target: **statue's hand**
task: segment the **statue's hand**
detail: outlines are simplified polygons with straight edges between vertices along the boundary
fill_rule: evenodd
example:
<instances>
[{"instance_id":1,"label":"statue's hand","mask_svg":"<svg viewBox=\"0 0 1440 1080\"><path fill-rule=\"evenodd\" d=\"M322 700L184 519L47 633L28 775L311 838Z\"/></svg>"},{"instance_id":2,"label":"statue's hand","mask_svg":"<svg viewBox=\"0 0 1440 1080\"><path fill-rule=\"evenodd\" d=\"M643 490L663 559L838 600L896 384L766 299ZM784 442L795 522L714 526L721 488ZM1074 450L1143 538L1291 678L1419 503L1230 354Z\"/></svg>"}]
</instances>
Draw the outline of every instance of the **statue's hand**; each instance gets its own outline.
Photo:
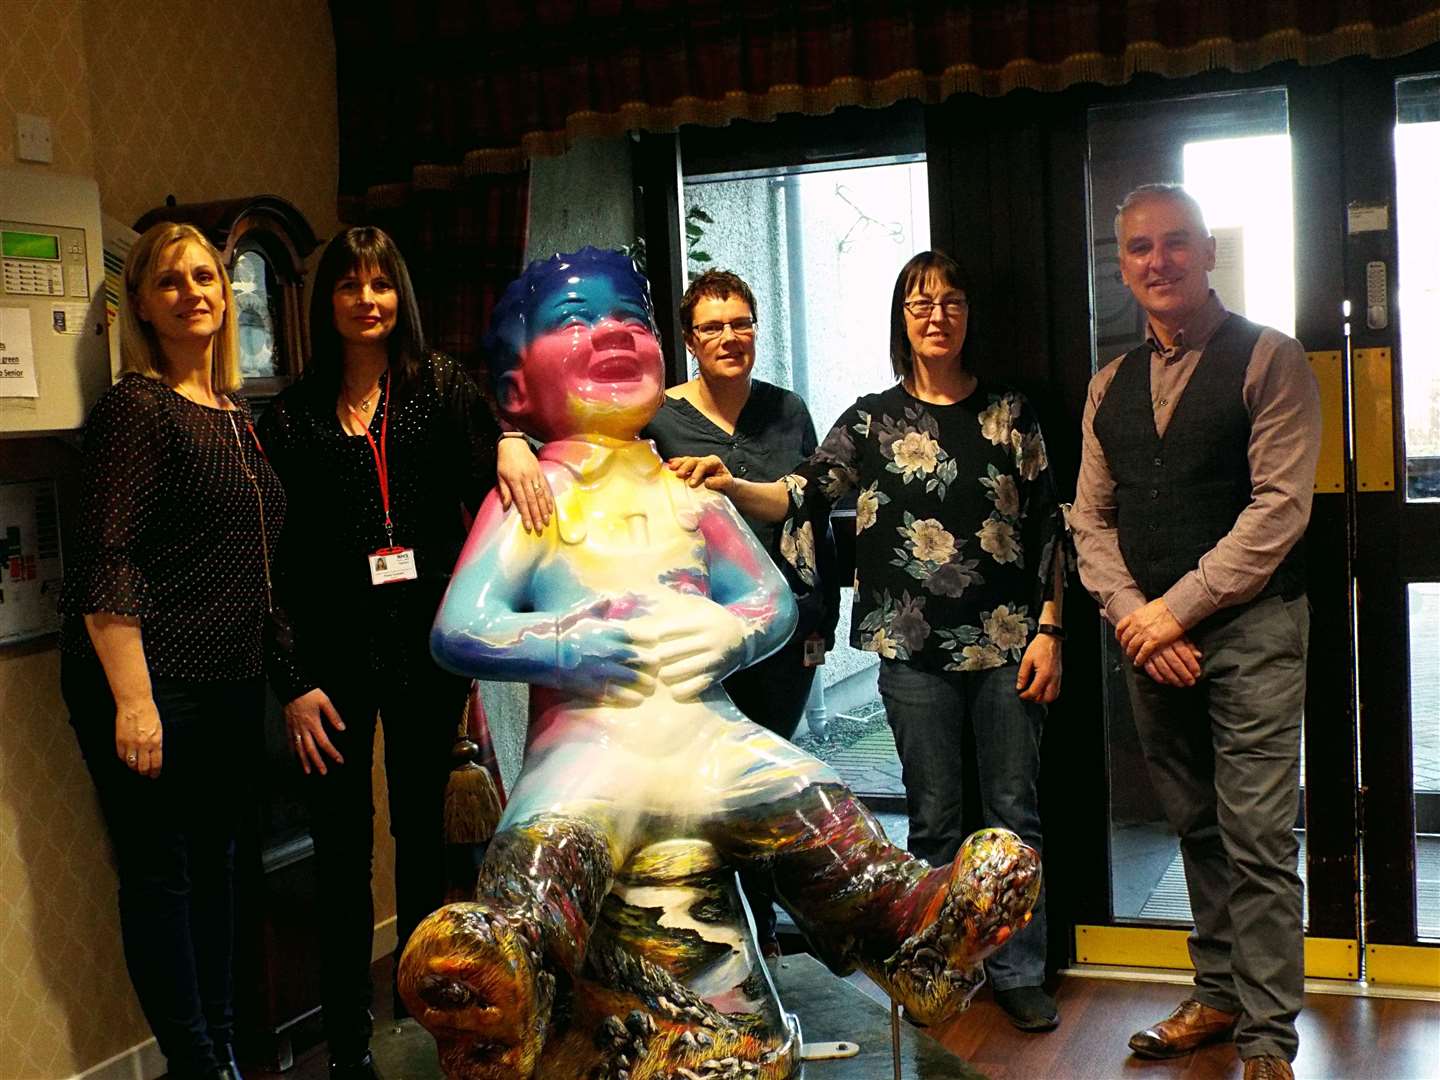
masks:
<instances>
[{"instance_id":1,"label":"statue's hand","mask_svg":"<svg viewBox=\"0 0 1440 1080\"><path fill-rule=\"evenodd\" d=\"M657 639L647 619L617 615L617 607L606 601L592 607L578 618L563 621L557 626L555 681L560 688L594 699L599 703L627 706L640 704L654 692L659 661L654 647Z\"/></svg>"},{"instance_id":2,"label":"statue's hand","mask_svg":"<svg viewBox=\"0 0 1440 1080\"><path fill-rule=\"evenodd\" d=\"M742 666L747 627L744 621L721 605L706 597L680 595L654 615L638 620L655 639L653 651L658 662L658 678L678 701L693 698Z\"/></svg>"}]
</instances>

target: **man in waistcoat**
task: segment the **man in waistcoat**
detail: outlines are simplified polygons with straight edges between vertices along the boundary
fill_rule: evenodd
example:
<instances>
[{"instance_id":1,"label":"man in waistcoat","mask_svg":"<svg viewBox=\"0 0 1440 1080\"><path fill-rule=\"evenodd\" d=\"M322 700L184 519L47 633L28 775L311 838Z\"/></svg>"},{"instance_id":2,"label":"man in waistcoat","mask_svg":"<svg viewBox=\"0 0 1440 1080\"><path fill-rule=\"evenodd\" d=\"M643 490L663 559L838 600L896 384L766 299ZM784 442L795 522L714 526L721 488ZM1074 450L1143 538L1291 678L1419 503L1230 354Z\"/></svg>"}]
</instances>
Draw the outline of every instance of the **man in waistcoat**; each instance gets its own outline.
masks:
<instances>
[{"instance_id":1,"label":"man in waistcoat","mask_svg":"<svg viewBox=\"0 0 1440 1080\"><path fill-rule=\"evenodd\" d=\"M1188 943L1196 972L1192 994L1167 1018L1131 1037L1129 1047L1141 1057L1173 1057L1232 1034L1248 1080L1290 1077L1298 1043L1295 1023L1303 998L1302 890L1295 833L1308 626L1302 539L1308 522L1321 428L1318 390L1299 342L1227 311L1208 284L1217 251L1197 202L1178 185L1145 185L1128 195L1114 219L1122 278L1148 316L1147 341L1101 369L1091 381L1083 421L1083 457L1072 521L1083 583L1101 605L1130 663L1124 665L1134 718L1153 784L1180 842L1195 926Z\"/></svg>"}]
</instances>

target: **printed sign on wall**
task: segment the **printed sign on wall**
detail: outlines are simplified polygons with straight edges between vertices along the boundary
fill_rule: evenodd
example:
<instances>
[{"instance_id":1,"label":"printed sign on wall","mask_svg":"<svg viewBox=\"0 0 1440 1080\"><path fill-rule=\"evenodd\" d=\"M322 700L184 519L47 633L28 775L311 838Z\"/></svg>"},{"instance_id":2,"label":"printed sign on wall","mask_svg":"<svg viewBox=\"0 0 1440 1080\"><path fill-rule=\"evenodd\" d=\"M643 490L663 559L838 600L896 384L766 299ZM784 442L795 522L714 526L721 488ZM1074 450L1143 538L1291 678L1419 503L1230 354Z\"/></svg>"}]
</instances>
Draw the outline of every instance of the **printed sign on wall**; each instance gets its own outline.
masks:
<instances>
[{"instance_id":1,"label":"printed sign on wall","mask_svg":"<svg viewBox=\"0 0 1440 1080\"><path fill-rule=\"evenodd\" d=\"M35 369L35 357L31 327L31 314L28 308L0 308L0 397L18 397L33 398L38 396Z\"/></svg>"}]
</instances>

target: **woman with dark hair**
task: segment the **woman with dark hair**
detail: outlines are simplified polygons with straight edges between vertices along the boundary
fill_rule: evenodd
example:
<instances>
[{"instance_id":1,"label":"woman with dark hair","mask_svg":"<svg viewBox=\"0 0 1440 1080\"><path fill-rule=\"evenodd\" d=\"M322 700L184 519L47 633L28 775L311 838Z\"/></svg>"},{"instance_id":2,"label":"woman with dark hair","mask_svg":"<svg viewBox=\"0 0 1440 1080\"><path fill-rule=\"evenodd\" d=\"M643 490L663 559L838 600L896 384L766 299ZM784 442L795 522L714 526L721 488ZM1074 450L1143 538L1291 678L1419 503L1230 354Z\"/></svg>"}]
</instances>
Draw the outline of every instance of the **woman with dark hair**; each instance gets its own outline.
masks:
<instances>
[{"instance_id":1,"label":"woman with dark hair","mask_svg":"<svg viewBox=\"0 0 1440 1080\"><path fill-rule=\"evenodd\" d=\"M695 377L667 390L661 409L640 434L654 441L662 457L717 455L732 473L756 481L775 481L815 451L818 442L812 419L803 400L793 392L751 377L756 357L757 302L748 284L735 273L719 269L703 272L685 291L679 306L685 344L699 370ZM780 553L780 530L777 524L746 516L747 525L782 571L786 571L800 607L800 621L788 643L763 661L733 673L722 684L733 702L748 718L789 740L795 735L823 652L832 646L839 602L833 542L822 520L818 551L823 572L818 585L802 583ZM773 889L766 875L745 871L740 878L755 919L762 952L778 956Z\"/></svg>"},{"instance_id":2,"label":"woman with dark hair","mask_svg":"<svg viewBox=\"0 0 1440 1080\"><path fill-rule=\"evenodd\" d=\"M239 1080L232 1052L233 840L247 793L243 763L258 746L263 712L262 631L270 597L270 560L286 510L284 494L255 438L246 402L233 396L241 385L235 303L219 252L191 225L158 223L138 239L126 260L119 322L123 375L96 403L86 423L78 550L67 567L62 604L62 689L114 849L124 955L137 997L175 1080Z\"/></svg>"},{"instance_id":3,"label":"woman with dark hair","mask_svg":"<svg viewBox=\"0 0 1440 1080\"><path fill-rule=\"evenodd\" d=\"M891 308L891 358L897 385L861 398L839 418L816 452L780 481L758 484L734 475L718 457L671 461L678 474L727 494L745 515L783 524L781 550L801 575L814 572L814 536L809 522L845 493L857 493L856 575L850 644L881 656L879 686L902 764L910 822L908 850L938 866L953 858L965 835L962 790L967 726L973 733L984 825L1009 827L1038 851L1042 841L1036 788L1044 707L1058 695L1061 679L1063 524L1037 418L1021 394L979 381L961 362L970 311L968 280L959 265L939 251L911 258L897 278ZM1018 1028L1047 1031L1059 1023L1054 1001L1044 991L1046 931L1042 896L1031 924L986 963L997 1000Z\"/></svg>"},{"instance_id":4,"label":"woman with dark hair","mask_svg":"<svg viewBox=\"0 0 1440 1080\"><path fill-rule=\"evenodd\" d=\"M443 902L445 887L443 803L451 750L469 681L442 671L429 656L429 630L473 513L496 480L497 452L511 455L512 475L523 476L529 505L541 514L548 491L524 439L505 439L473 380L450 358L426 349L409 272L393 241L379 229L362 227L340 234L327 246L315 274L310 315L313 362L303 378L279 397L263 418L259 433L294 508L281 540L276 587L283 617L269 660L271 682L283 702L290 744L304 771L320 885L322 1000L333 1077L366 1078L376 1075L370 1053L371 948L372 752L377 714L383 719L391 829L396 845L397 956L415 925Z\"/></svg>"}]
</instances>

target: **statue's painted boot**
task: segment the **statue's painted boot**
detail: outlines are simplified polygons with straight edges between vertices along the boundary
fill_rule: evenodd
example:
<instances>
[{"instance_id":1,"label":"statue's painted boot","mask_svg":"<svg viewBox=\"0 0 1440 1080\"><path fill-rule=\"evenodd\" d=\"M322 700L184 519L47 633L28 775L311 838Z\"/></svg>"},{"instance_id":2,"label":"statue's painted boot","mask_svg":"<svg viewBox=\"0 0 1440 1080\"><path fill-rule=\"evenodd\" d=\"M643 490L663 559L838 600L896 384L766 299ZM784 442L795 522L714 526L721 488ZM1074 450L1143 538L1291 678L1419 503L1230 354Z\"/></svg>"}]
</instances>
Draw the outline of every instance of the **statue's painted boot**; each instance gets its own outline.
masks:
<instances>
[{"instance_id":1,"label":"statue's painted boot","mask_svg":"<svg viewBox=\"0 0 1440 1080\"><path fill-rule=\"evenodd\" d=\"M479 875L476 902L449 905L425 919L411 936L398 970L397 987L412 1016L435 1036L444 1073L452 1080L523 1080L535 1076L548 1033L558 974L570 982L579 975L595 918L612 881L612 859L603 836L594 824L569 817L542 815L502 830L492 839Z\"/></svg>"},{"instance_id":2,"label":"statue's painted boot","mask_svg":"<svg viewBox=\"0 0 1440 1080\"><path fill-rule=\"evenodd\" d=\"M962 1008L984 980L980 963L1027 923L1041 887L1040 856L1008 829L985 829L969 837L951 864L936 868L890 843L870 812L852 794L837 785L815 785L757 814L743 840L771 860L778 896L816 952L838 975L860 968L902 1004L916 1021L931 1024ZM810 829L781 831L772 823L798 819L809 823Z\"/></svg>"},{"instance_id":3,"label":"statue's painted boot","mask_svg":"<svg viewBox=\"0 0 1440 1080\"><path fill-rule=\"evenodd\" d=\"M398 970L397 987L412 1016L435 1036L444 1074L455 1080L527 1080L534 1075L546 1036L555 989L555 978L543 970L535 940L506 917L482 903L451 904L427 917L412 934Z\"/></svg>"},{"instance_id":4,"label":"statue's painted boot","mask_svg":"<svg viewBox=\"0 0 1440 1080\"><path fill-rule=\"evenodd\" d=\"M921 1024L937 1023L965 1006L984 980L982 962L1028 923L1041 886L1041 869L1038 854L1007 829L985 829L968 838L950 866L934 871L946 880L902 932L906 935L896 951L879 963L861 959L860 968L906 1009L906 1014Z\"/></svg>"}]
</instances>

